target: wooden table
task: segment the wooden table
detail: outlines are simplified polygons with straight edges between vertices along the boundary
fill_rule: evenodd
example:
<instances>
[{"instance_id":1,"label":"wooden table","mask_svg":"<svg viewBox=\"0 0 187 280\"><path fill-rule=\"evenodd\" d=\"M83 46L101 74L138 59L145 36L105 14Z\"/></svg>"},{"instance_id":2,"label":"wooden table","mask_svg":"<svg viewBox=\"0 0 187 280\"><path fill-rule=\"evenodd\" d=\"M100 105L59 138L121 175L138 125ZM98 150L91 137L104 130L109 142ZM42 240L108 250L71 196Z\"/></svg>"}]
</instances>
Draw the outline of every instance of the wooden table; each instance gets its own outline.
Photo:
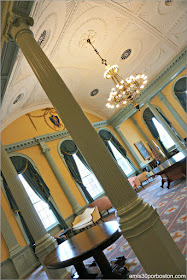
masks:
<instances>
[{"instance_id":1,"label":"wooden table","mask_svg":"<svg viewBox=\"0 0 187 280\"><path fill-rule=\"evenodd\" d=\"M175 155L173 157L161 164L157 167L153 169L154 174L157 175L161 175L162 179L162 183L161 187L163 187L164 183L167 182L168 184L167 188L169 189L170 183L171 182L175 180L179 179L183 177L186 177L186 157L185 157L182 159L177 160Z\"/></svg>"},{"instance_id":2,"label":"wooden table","mask_svg":"<svg viewBox=\"0 0 187 280\"><path fill-rule=\"evenodd\" d=\"M54 236L54 237L57 241L58 244L62 244L60 243L64 242L64 240L71 237L72 233L72 228L68 228L64 230L65 229L63 229L55 235ZM66 237L68 238L65 238Z\"/></svg>"},{"instance_id":3,"label":"wooden table","mask_svg":"<svg viewBox=\"0 0 187 280\"><path fill-rule=\"evenodd\" d=\"M78 234L67 240L61 244L55 249L45 258L44 263L49 269L53 269L64 268L73 265L79 275L79 278L84 279L94 278L97 276L90 273L84 265L83 260L93 256L102 274L103 278L113 279L120 278L117 274L114 273L111 266L103 252L103 250L114 242L121 236L121 232L118 226L118 223L114 221L111 221L94 226Z\"/></svg>"}]
</instances>

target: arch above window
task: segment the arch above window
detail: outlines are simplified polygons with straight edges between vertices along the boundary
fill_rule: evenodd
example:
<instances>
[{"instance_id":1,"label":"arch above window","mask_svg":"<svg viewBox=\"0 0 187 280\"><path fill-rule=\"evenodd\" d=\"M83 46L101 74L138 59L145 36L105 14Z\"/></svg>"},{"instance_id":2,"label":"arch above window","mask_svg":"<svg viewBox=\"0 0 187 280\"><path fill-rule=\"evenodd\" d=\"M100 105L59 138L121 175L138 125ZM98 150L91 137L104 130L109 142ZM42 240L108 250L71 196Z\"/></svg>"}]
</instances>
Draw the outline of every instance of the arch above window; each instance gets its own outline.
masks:
<instances>
[{"instance_id":1,"label":"arch above window","mask_svg":"<svg viewBox=\"0 0 187 280\"><path fill-rule=\"evenodd\" d=\"M173 94L174 96L180 104L186 113L187 111L187 106L186 102L187 92L187 76L184 76L180 77L174 82L173 87Z\"/></svg>"},{"instance_id":2,"label":"arch above window","mask_svg":"<svg viewBox=\"0 0 187 280\"><path fill-rule=\"evenodd\" d=\"M171 137L170 137L154 115L151 110L147 107L143 112L142 114L143 118L144 121L154 138L158 141L161 146L163 150L165 155L169 158L170 156L168 152L167 146L165 142L167 139L168 137L168 141L169 141ZM171 127L171 124L169 120L156 108L168 125ZM162 133L163 134L167 135L166 136L164 141L164 137L162 137ZM171 138L172 144L174 144L172 140ZM161 131L160 129L161 126Z\"/></svg>"},{"instance_id":3,"label":"arch above window","mask_svg":"<svg viewBox=\"0 0 187 280\"><path fill-rule=\"evenodd\" d=\"M109 130L103 129L102 129L98 131L98 133L104 142L109 151L114 158L117 162L125 174L128 176L135 171L139 173L139 172L132 162L130 160L127 155L127 153L123 146L120 143Z\"/></svg>"},{"instance_id":4,"label":"arch above window","mask_svg":"<svg viewBox=\"0 0 187 280\"><path fill-rule=\"evenodd\" d=\"M90 167L86 161L76 145L73 140L69 139L67 139L60 143L59 149L61 154L63 155L66 165L75 181L78 184L89 203L93 202L93 201L96 197L104 192L92 171Z\"/></svg>"}]
</instances>

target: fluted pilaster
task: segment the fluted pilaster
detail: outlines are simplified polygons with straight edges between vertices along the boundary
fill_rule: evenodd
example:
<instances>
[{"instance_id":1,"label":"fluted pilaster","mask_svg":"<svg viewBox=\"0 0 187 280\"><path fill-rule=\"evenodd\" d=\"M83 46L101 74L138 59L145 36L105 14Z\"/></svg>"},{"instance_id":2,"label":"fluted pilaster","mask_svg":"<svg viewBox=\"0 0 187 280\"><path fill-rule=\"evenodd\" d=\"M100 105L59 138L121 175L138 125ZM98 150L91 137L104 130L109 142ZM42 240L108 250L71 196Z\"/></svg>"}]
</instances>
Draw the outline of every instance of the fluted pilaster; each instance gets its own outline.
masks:
<instances>
[{"instance_id":1,"label":"fluted pilaster","mask_svg":"<svg viewBox=\"0 0 187 280\"><path fill-rule=\"evenodd\" d=\"M87 161L111 201L118 212L120 218L120 225L122 232L129 242L145 269L147 273L184 273L185 269L185 259L175 244L163 225L154 209L150 206L144 203L137 195L129 183L126 177L121 171L117 164L108 151L94 128L88 120L82 110L65 84L58 73L30 33L26 31L27 25L23 26L23 20L16 22L16 26L12 25L10 29L10 33L20 47L24 55L34 72L40 83L73 139ZM147 238L151 239L154 244L154 251L152 251L151 245L147 246ZM146 246L146 250L142 249ZM165 255L163 259L161 255ZM162 248L163 253L159 248ZM165 261L167 258L167 264Z\"/></svg>"},{"instance_id":2,"label":"fluted pilaster","mask_svg":"<svg viewBox=\"0 0 187 280\"><path fill-rule=\"evenodd\" d=\"M136 120L132 117L131 118L131 119L133 123L137 128L145 140L150 146L151 148L153 145L151 141L150 141L148 137L139 125ZM160 157L162 162L166 160L165 159L162 154L159 154L159 158ZM149 167L152 171L152 168L149 164Z\"/></svg>"},{"instance_id":3,"label":"fluted pilaster","mask_svg":"<svg viewBox=\"0 0 187 280\"><path fill-rule=\"evenodd\" d=\"M50 153L50 149L45 142L40 142L39 144L42 152L47 160L57 180L69 202L72 207L74 213L75 213L82 208L81 207L76 200L74 196L69 187L65 181L57 166L54 161Z\"/></svg>"},{"instance_id":4,"label":"fluted pilaster","mask_svg":"<svg viewBox=\"0 0 187 280\"><path fill-rule=\"evenodd\" d=\"M21 250L21 246L19 245L11 227L4 212L2 208L1 209L1 231L8 247L9 248L9 252L11 257L16 254Z\"/></svg>"},{"instance_id":5,"label":"fluted pilaster","mask_svg":"<svg viewBox=\"0 0 187 280\"><path fill-rule=\"evenodd\" d=\"M30 231L35 241L36 248L35 252L39 259L42 264L45 256L49 254L53 249L57 247L57 243L55 239L47 233L35 209L24 188L24 187L19 179L18 175L7 153L1 144L1 168L2 172L15 200ZM60 273L55 271L55 272L48 269L44 266L44 268L50 280L51 279L60 279L60 275L63 275L65 272L64 268Z\"/></svg>"},{"instance_id":6,"label":"fluted pilaster","mask_svg":"<svg viewBox=\"0 0 187 280\"><path fill-rule=\"evenodd\" d=\"M148 101L147 105L149 109L150 109L153 114L161 124L166 131L174 142L175 142L176 147L178 150L179 151L184 153L184 155L186 154L185 149L186 151L186 147L185 146L178 138L164 119L162 116L155 107L154 105L149 102Z\"/></svg>"},{"instance_id":7,"label":"fluted pilaster","mask_svg":"<svg viewBox=\"0 0 187 280\"><path fill-rule=\"evenodd\" d=\"M127 140L124 135L121 131L119 127L119 126L115 127L114 129L118 136L124 144L126 149L127 149L129 153L132 157L136 163L136 164L138 167L139 169L141 166L141 161L130 144Z\"/></svg>"},{"instance_id":8,"label":"fluted pilaster","mask_svg":"<svg viewBox=\"0 0 187 280\"><path fill-rule=\"evenodd\" d=\"M160 92L159 91L158 95L160 99L165 105L173 116L177 121L181 127L182 127L185 132L187 131L187 126L185 122L183 120L179 115L177 112L169 102L164 95Z\"/></svg>"}]
</instances>

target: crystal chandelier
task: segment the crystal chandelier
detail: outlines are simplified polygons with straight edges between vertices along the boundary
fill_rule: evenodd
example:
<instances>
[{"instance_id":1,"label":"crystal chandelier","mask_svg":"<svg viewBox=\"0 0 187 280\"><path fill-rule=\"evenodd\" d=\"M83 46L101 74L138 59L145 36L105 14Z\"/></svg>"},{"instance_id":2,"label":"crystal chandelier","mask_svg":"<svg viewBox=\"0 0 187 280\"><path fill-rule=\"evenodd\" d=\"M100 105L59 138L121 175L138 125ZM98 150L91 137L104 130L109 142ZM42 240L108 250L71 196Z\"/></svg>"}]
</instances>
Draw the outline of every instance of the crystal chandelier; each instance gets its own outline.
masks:
<instances>
[{"instance_id":1,"label":"crystal chandelier","mask_svg":"<svg viewBox=\"0 0 187 280\"><path fill-rule=\"evenodd\" d=\"M115 87L111 89L111 91L108 97L108 101L106 104L107 107L110 108L118 107L127 105L132 103L135 108L139 109L138 98L145 85L147 82L147 78L148 77L143 74L137 74L134 76L131 75L130 77L123 80L118 73L119 72L119 68L116 64L111 66L107 64L106 60L102 58L96 48L94 47L89 38L88 37L87 41L92 47L98 56L101 58L102 64L104 64L106 70L104 74L104 78L108 79L112 79L113 83L114 83Z\"/></svg>"}]
</instances>

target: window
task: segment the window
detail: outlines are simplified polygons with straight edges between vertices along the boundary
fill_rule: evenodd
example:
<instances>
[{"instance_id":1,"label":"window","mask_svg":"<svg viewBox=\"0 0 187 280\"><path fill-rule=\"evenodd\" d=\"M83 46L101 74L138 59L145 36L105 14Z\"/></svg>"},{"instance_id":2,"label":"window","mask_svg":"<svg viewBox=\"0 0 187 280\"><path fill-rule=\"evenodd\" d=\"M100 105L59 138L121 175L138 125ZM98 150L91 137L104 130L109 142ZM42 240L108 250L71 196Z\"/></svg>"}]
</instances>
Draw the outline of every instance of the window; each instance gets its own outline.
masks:
<instances>
[{"instance_id":1,"label":"window","mask_svg":"<svg viewBox=\"0 0 187 280\"><path fill-rule=\"evenodd\" d=\"M42 200L40 198L32 189L22 175L20 175L22 174L18 175L29 197L35 208L35 209L39 216L46 230L55 225L58 223L52 211L51 209L50 211L48 204Z\"/></svg>"},{"instance_id":2,"label":"window","mask_svg":"<svg viewBox=\"0 0 187 280\"><path fill-rule=\"evenodd\" d=\"M100 194L104 193L104 192L101 186L96 178L86 167L81 161L76 154L73 154L74 159L76 163L82 179L82 181L88 191L92 197L93 199L100 195Z\"/></svg>"},{"instance_id":3,"label":"window","mask_svg":"<svg viewBox=\"0 0 187 280\"><path fill-rule=\"evenodd\" d=\"M165 147L167 149L168 149L175 145L175 143L163 127L157 120L154 116L152 119L152 120L158 132L160 139Z\"/></svg>"},{"instance_id":4,"label":"window","mask_svg":"<svg viewBox=\"0 0 187 280\"><path fill-rule=\"evenodd\" d=\"M186 113L187 111L187 105L186 101L187 97L187 77L183 77L176 81L176 83L174 85L173 91L174 95L185 111Z\"/></svg>"},{"instance_id":5,"label":"window","mask_svg":"<svg viewBox=\"0 0 187 280\"><path fill-rule=\"evenodd\" d=\"M127 159L124 158L121 153L117 150L113 144L110 141L108 142L116 159L119 165L122 168L123 172L127 175L125 176L129 176L132 172L133 174L134 170Z\"/></svg>"}]
</instances>

